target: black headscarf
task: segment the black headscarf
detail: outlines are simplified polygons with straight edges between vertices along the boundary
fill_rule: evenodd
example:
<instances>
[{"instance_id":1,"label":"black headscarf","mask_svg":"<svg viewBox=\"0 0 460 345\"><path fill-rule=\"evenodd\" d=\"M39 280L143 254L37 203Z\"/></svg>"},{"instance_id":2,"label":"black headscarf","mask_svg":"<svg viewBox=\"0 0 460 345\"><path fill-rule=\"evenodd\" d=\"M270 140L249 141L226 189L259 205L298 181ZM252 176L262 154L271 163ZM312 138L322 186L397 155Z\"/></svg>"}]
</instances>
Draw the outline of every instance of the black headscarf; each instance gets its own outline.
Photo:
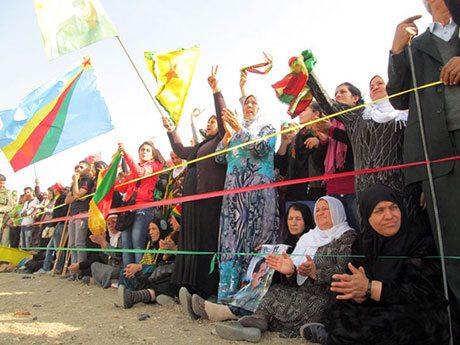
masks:
<instances>
[{"instance_id":1,"label":"black headscarf","mask_svg":"<svg viewBox=\"0 0 460 345\"><path fill-rule=\"evenodd\" d=\"M295 203L290 205L286 213L286 227L288 230L287 220L289 212L293 207L296 210L300 211L304 221L305 227L304 231L297 235L293 235L288 231L287 239L283 243L291 246L291 252L295 247L299 238L304 234L314 227L313 218L309 207L304 204L300 203Z\"/></svg>"},{"instance_id":2,"label":"black headscarf","mask_svg":"<svg viewBox=\"0 0 460 345\"><path fill-rule=\"evenodd\" d=\"M150 248L148 249L159 249L159 241L166 238L169 233L168 224L163 218L159 217L154 217L154 218L150 220L149 224L152 223L156 224L158 228L160 231L160 236L158 241L154 242L151 241L150 235L148 235L149 241L151 242L150 244Z\"/></svg>"},{"instance_id":3,"label":"black headscarf","mask_svg":"<svg viewBox=\"0 0 460 345\"><path fill-rule=\"evenodd\" d=\"M403 201L399 194L389 187L381 185L376 185L367 188L361 195L359 208L361 216L363 220L364 226L355 243L353 250L354 254L363 254L367 257L362 261L368 278L379 280L386 283L392 282L400 273L401 268L404 262L405 258L383 258L383 256L410 256L419 236L418 231L411 231L408 222L408 218ZM380 201L389 201L397 204L401 212L401 225L399 230L394 236L386 237L379 234L370 226L369 219L374 209Z\"/></svg>"}]
</instances>

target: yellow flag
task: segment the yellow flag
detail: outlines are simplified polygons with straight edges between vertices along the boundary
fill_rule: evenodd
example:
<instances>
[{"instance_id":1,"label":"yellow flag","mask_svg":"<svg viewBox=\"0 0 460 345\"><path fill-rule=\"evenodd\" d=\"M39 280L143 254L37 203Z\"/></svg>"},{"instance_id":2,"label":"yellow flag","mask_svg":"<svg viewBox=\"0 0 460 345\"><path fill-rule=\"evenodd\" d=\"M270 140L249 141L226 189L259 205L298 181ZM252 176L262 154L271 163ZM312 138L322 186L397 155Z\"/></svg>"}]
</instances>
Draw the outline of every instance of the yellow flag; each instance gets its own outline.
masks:
<instances>
[{"instance_id":1,"label":"yellow flag","mask_svg":"<svg viewBox=\"0 0 460 345\"><path fill-rule=\"evenodd\" d=\"M159 89L156 98L162 106L168 113L173 122L178 125L185 101L192 79L200 51L201 50L197 47L187 49L183 49L167 52L145 52L144 55L147 65L159 85Z\"/></svg>"},{"instance_id":2,"label":"yellow flag","mask_svg":"<svg viewBox=\"0 0 460 345\"><path fill-rule=\"evenodd\" d=\"M117 36L118 34L99 0L34 0L38 24L41 31L46 53L48 60L51 60L62 55L78 50L88 45L109 37Z\"/></svg>"}]
</instances>

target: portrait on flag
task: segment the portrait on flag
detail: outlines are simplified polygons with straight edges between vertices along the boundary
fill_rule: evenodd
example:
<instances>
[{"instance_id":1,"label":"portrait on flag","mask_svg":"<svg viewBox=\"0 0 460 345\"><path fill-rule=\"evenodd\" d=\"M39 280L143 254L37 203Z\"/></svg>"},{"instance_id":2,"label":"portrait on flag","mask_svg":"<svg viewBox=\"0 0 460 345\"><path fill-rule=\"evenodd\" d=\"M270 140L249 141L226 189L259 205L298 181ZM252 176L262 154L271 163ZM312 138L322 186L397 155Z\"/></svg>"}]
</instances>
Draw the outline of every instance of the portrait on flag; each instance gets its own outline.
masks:
<instances>
[{"instance_id":1,"label":"portrait on flag","mask_svg":"<svg viewBox=\"0 0 460 345\"><path fill-rule=\"evenodd\" d=\"M254 312L257 308L261 300L268 290L271 284L274 272L265 261L265 255L286 252L290 246L282 244L270 245L266 244L261 247L259 254L266 254L263 256L255 256L252 258L246 273L246 278L242 285L243 287L234 294L223 300L223 302L248 311Z\"/></svg>"},{"instance_id":2,"label":"portrait on flag","mask_svg":"<svg viewBox=\"0 0 460 345\"><path fill-rule=\"evenodd\" d=\"M38 24L41 31L46 53L48 60L51 60L68 53L75 51L105 38L117 36L118 34L99 0L35 0L35 8Z\"/></svg>"}]
</instances>

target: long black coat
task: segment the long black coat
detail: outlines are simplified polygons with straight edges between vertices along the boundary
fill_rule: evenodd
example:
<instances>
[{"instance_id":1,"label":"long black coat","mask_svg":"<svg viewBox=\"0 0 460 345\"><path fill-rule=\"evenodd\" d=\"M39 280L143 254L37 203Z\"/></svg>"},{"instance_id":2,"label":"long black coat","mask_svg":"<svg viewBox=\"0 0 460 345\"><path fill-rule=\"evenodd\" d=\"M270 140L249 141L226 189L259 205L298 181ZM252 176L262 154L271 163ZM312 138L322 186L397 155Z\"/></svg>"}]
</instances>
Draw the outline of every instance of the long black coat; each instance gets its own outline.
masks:
<instances>
[{"instance_id":1,"label":"long black coat","mask_svg":"<svg viewBox=\"0 0 460 345\"><path fill-rule=\"evenodd\" d=\"M445 85L438 85L419 90L423 118L430 160L445 158L456 155L450 140L447 128L444 99ZM440 80L440 73L444 64L438 51L432 33L428 30L412 41L412 50L416 73L417 84L420 86ZM425 160L422 144L414 91L389 100L396 109L409 109L409 117L405 133L404 150L403 157L405 163L416 162ZM408 46L404 51L399 54L390 56L388 71L389 79L387 86L387 91L389 95L397 93L414 87L412 81L408 52ZM406 184L427 180L427 174L425 165L405 169L406 177ZM433 177L438 177L446 175L453 169L454 161L432 165ZM457 51L456 55L460 55L460 38L457 43Z\"/></svg>"}]
</instances>

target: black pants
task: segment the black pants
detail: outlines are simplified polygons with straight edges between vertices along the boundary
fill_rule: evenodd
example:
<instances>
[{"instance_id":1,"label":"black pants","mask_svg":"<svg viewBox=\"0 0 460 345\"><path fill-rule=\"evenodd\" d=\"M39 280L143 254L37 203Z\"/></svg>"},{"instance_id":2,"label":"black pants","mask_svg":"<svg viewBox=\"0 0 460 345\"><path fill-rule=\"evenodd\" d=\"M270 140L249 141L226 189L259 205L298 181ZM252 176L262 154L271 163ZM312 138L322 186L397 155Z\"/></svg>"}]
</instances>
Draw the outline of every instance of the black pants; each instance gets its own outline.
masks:
<instances>
[{"instance_id":1,"label":"black pants","mask_svg":"<svg viewBox=\"0 0 460 345\"><path fill-rule=\"evenodd\" d=\"M18 227L14 227L10 228L10 244L11 248L17 248L19 247L20 235L21 228L19 225Z\"/></svg>"}]
</instances>

